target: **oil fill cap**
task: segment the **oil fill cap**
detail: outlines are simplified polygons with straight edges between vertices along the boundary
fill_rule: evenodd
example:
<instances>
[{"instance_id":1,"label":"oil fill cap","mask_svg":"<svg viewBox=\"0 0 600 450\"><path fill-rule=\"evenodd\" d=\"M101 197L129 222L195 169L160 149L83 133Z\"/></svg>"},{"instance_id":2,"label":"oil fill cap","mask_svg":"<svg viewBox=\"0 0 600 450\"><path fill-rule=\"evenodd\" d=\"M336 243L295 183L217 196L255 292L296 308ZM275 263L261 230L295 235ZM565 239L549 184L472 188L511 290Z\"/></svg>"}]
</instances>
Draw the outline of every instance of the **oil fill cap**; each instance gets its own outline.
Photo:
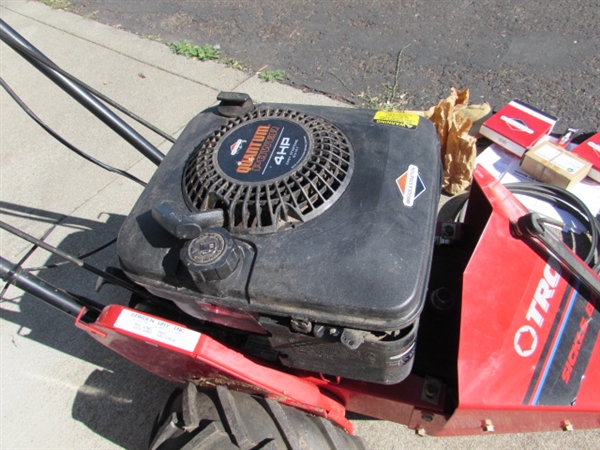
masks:
<instances>
[{"instance_id":1,"label":"oil fill cap","mask_svg":"<svg viewBox=\"0 0 600 450\"><path fill-rule=\"evenodd\" d=\"M235 270L240 260L240 252L237 245L229 233L224 228L211 228L204 231L197 237L187 242L183 247L180 253L180 258L196 283L205 283L205 282L222 280L230 276Z\"/></svg>"}]
</instances>

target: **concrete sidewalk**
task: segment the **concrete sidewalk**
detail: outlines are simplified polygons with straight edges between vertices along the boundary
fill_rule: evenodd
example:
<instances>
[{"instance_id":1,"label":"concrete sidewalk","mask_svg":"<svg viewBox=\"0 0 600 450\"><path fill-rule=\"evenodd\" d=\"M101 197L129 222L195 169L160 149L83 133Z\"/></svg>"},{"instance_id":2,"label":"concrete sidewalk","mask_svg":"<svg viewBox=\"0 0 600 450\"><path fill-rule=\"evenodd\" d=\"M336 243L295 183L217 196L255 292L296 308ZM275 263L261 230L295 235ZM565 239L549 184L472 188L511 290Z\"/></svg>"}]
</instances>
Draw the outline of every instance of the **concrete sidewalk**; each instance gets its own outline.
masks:
<instances>
[{"instance_id":1,"label":"concrete sidewalk","mask_svg":"<svg viewBox=\"0 0 600 450\"><path fill-rule=\"evenodd\" d=\"M9 288L0 307L0 368L1 388L0 448L145 449L154 418L174 386L136 367L93 341L75 327L71 319L14 288ZM167 46L31 1L1 0L0 17L58 65L171 134L177 135L195 114L216 102L218 91L248 92L255 101L336 105L332 100L278 84L260 82L257 77L213 62L203 63L172 54ZM0 96L0 219L39 237L51 231L46 241L74 254L82 254L113 238L142 189L137 184L97 168L66 150L31 120L2 89ZM72 143L97 158L147 180L153 172L154 166L5 45L0 43L0 75L42 119ZM358 433L375 449L444 449L485 448L492 449L521 448L532 449L597 448L600 436L598 431L437 439L419 437L401 425L380 421L354 420ZM110 286L93 295L95 277L67 266L45 271L43 278L68 290L93 297L105 303L126 303L126 295ZM15 262L24 256L31 245L2 232L0 246L2 256ZM113 247L88 259L98 267L117 264ZM27 261L26 267L35 267L59 260L38 249ZM165 154L171 143L144 133Z\"/></svg>"}]
</instances>

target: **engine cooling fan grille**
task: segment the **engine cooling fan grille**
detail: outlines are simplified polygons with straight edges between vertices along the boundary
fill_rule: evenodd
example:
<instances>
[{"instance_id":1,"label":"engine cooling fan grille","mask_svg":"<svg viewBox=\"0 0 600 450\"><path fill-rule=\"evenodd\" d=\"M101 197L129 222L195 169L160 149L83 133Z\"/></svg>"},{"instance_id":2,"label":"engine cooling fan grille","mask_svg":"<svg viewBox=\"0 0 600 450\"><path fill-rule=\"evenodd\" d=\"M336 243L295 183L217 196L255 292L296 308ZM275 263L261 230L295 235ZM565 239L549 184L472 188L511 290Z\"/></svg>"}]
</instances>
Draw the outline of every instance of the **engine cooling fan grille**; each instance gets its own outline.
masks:
<instances>
[{"instance_id":1,"label":"engine cooling fan grille","mask_svg":"<svg viewBox=\"0 0 600 450\"><path fill-rule=\"evenodd\" d=\"M193 212L218 208L224 209L227 222L225 226L232 231L251 233L269 233L307 221L319 215L334 203L347 187L353 172L354 158L351 146L346 136L334 125L321 118L296 111L284 109L256 109L223 125L200 143L188 160L183 173L182 185L185 202Z\"/></svg>"}]
</instances>

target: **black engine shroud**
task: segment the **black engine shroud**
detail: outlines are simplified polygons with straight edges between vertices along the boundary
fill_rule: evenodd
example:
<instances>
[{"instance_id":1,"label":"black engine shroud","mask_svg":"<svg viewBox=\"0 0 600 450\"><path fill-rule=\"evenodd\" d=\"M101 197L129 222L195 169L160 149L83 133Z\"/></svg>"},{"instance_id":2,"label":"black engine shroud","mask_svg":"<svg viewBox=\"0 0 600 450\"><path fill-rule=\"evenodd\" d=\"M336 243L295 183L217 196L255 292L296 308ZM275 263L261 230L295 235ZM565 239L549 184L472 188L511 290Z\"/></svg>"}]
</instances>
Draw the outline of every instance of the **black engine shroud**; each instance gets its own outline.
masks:
<instances>
[{"instance_id":1,"label":"black engine shroud","mask_svg":"<svg viewBox=\"0 0 600 450\"><path fill-rule=\"evenodd\" d=\"M261 104L243 110L238 117L224 117L216 106L200 113L187 126L150 181L119 232L118 251L123 269L131 278L159 297L169 299L191 316L254 332L262 340L266 337L282 363L291 367L380 383L398 383L410 373L419 317L424 302L432 255L441 174L438 139L431 122L411 115L344 108L273 104Z\"/></svg>"}]
</instances>

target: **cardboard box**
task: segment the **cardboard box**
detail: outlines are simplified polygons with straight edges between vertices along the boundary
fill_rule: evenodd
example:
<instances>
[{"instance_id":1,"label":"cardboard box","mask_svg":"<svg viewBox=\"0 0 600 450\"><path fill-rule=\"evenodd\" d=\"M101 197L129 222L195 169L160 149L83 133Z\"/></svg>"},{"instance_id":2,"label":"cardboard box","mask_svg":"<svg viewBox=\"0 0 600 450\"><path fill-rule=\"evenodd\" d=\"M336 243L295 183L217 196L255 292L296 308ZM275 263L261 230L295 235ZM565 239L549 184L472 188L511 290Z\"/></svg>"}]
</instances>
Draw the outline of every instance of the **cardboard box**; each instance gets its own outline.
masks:
<instances>
[{"instance_id":1,"label":"cardboard box","mask_svg":"<svg viewBox=\"0 0 600 450\"><path fill-rule=\"evenodd\" d=\"M576 154L590 162L592 166L587 176L600 183L600 131L573 149L572 153Z\"/></svg>"},{"instance_id":2,"label":"cardboard box","mask_svg":"<svg viewBox=\"0 0 600 450\"><path fill-rule=\"evenodd\" d=\"M554 125L558 119L543 112L531 106L517 100L513 100L484 122L480 130L480 134L488 138L518 156L523 156L524 153L538 143L547 139Z\"/></svg>"},{"instance_id":3,"label":"cardboard box","mask_svg":"<svg viewBox=\"0 0 600 450\"><path fill-rule=\"evenodd\" d=\"M588 174L591 167L591 163L582 158L567 151L558 145L548 142L544 142L537 145L532 149L526 152L521 163L521 168L528 173L540 181L560 187L564 188L568 188L576 184L584 178Z\"/></svg>"}]
</instances>

